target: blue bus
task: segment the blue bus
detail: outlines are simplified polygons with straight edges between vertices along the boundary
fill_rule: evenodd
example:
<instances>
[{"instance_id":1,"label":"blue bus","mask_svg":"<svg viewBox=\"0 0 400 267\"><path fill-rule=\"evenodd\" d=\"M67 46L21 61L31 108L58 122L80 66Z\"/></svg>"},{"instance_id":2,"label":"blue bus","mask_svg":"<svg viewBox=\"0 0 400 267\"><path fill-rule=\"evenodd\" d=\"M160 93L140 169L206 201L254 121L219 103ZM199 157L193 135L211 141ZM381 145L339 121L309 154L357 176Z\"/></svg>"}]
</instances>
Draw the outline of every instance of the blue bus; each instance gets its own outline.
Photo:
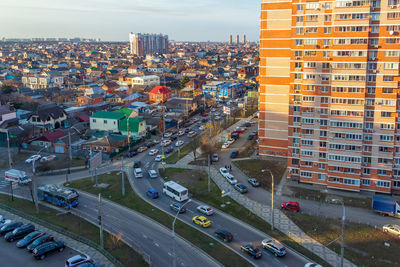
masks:
<instances>
[{"instance_id":1,"label":"blue bus","mask_svg":"<svg viewBox=\"0 0 400 267\"><path fill-rule=\"evenodd\" d=\"M77 191L76 190L57 185L46 185L38 187L38 196L39 200L42 200L51 203L51 204L69 209L72 207L77 207L79 203L78 200L79 195Z\"/></svg>"}]
</instances>

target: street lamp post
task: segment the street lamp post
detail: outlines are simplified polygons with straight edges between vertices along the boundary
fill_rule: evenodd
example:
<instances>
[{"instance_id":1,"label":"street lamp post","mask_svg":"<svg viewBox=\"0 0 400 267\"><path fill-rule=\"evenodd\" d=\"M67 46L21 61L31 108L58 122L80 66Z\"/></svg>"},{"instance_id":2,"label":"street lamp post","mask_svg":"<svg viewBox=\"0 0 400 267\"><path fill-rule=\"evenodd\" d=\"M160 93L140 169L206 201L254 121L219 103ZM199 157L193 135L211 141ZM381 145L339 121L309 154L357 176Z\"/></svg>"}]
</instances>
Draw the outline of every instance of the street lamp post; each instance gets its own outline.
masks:
<instances>
[{"instance_id":1,"label":"street lamp post","mask_svg":"<svg viewBox=\"0 0 400 267\"><path fill-rule=\"evenodd\" d=\"M9 131L7 130L7 141L8 151L9 167L11 170L12 166L12 159L10 149L10 142Z\"/></svg>"},{"instance_id":2,"label":"street lamp post","mask_svg":"<svg viewBox=\"0 0 400 267\"><path fill-rule=\"evenodd\" d=\"M272 181L271 182L271 230L274 230L274 177L272 171L268 169L263 169L262 172L268 171L270 173Z\"/></svg>"},{"instance_id":3,"label":"street lamp post","mask_svg":"<svg viewBox=\"0 0 400 267\"><path fill-rule=\"evenodd\" d=\"M32 184L33 196L35 204L36 211L37 215L39 212L38 199L37 197L35 175L36 174L35 165L36 159L32 160L32 170L33 174L32 179ZM37 155L40 155L40 153L43 149L47 149L47 146L45 146L45 147L38 151Z\"/></svg>"},{"instance_id":4,"label":"street lamp post","mask_svg":"<svg viewBox=\"0 0 400 267\"><path fill-rule=\"evenodd\" d=\"M337 202L341 203L342 207L342 223L341 227L342 232L341 237L341 255L340 266L343 267L344 265L344 247L345 229L345 221L346 217L345 206L343 200L337 199L332 199L333 202Z\"/></svg>"},{"instance_id":5,"label":"street lamp post","mask_svg":"<svg viewBox=\"0 0 400 267\"><path fill-rule=\"evenodd\" d=\"M172 266L175 267L176 267L176 246L175 235L174 226L177 218L179 214L181 209L187 204L192 201L190 200L192 199L188 199L187 202L185 202L177 212L174 218L172 225L172 231L173 249L173 253L172 258L173 256L173 262Z\"/></svg>"}]
</instances>

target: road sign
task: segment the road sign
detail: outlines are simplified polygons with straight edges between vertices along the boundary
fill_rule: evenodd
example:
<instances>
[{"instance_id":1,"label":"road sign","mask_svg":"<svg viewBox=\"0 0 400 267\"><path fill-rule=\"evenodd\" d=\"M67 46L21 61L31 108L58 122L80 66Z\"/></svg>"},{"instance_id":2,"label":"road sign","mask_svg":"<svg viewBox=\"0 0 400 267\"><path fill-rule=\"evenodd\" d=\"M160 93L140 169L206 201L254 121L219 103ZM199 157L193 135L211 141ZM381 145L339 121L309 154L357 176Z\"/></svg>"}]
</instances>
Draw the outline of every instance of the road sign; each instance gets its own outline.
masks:
<instances>
[{"instance_id":1,"label":"road sign","mask_svg":"<svg viewBox=\"0 0 400 267\"><path fill-rule=\"evenodd\" d=\"M114 150L116 151L114 152L119 153L119 149L118 148Z\"/></svg>"},{"instance_id":2,"label":"road sign","mask_svg":"<svg viewBox=\"0 0 400 267\"><path fill-rule=\"evenodd\" d=\"M161 156L161 159L165 159L165 155L163 153Z\"/></svg>"},{"instance_id":3,"label":"road sign","mask_svg":"<svg viewBox=\"0 0 400 267\"><path fill-rule=\"evenodd\" d=\"M102 162L102 153L100 152L97 153L92 155L92 156L89 160L89 169L90 171L94 171L96 168L100 167L100 166Z\"/></svg>"},{"instance_id":4,"label":"road sign","mask_svg":"<svg viewBox=\"0 0 400 267\"><path fill-rule=\"evenodd\" d=\"M14 189L14 190L18 188L18 183L16 182L12 182L12 189Z\"/></svg>"},{"instance_id":5,"label":"road sign","mask_svg":"<svg viewBox=\"0 0 400 267\"><path fill-rule=\"evenodd\" d=\"M228 190L222 190L221 195L221 197L224 197L230 195L231 193L230 189L226 189Z\"/></svg>"},{"instance_id":6,"label":"road sign","mask_svg":"<svg viewBox=\"0 0 400 267\"><path fill-rule=\"evenodd\" d=\"M231 114L231 110L230 107L224 106L223 109L223 113L229 115Z\"/></svg>"}]
</instances>

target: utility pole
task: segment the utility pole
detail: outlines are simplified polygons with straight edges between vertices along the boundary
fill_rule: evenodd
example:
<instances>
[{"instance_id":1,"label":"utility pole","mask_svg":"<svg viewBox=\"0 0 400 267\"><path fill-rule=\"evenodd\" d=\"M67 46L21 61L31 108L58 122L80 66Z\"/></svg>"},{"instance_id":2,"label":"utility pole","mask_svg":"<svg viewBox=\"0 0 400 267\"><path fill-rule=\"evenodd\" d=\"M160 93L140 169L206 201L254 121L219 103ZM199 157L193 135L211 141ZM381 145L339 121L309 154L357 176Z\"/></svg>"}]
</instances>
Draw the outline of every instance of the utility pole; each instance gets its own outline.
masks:
<instances>
[{"instance_id":1,"label":"utility pole","mask_svg":"<svg viewBox=\"0 0 400 267\"><path fill-rule=\"evenodd\" d=\"M36 212L38 215L39 213L38 199L37 196L36 185L35 168L35 160L33 160L32 162L33 174L32 179L33 195L35 196L33 196L35 204Z\"/></svg>"},{"instance_id":2,"label":"utility pole","mask_svg":"<svg viewBox=\"0 0 400 267\"><path fill-rule=\"evenodd\" d=\"M162 134L161 141L162 157L163 157L162 160L163 169L165 172L165 167L164 160L165 156L164 151L164 142L165 126L165 121L164 106L161 106L162 110L162 131L163 129Z\"/></svg>"},{"instance_id":3,"label":"utility pole","mask_svg":"<svg viewBox=\"0 0 400 267\"><path fill-rule=\"evenodd\" d=\"M340 266L343 267L344 265L344 247L345 229L345 221L346 217L345 212L345 206L343 200L342 202L343 213L342 220L342 232L341 249L341 261Z\"/></svg>"},{"instance_id":4,"label":"utility pole","mask_svg":"<svg viewBox=\"0 0 400 267\"><path fill-rule=\"evenodd\" d=\"M95 169L95 185L97 188L98 184L98 179L97 170L97 166Z\"/></svg>"},{"instance_id":5,"label":"utility pole","mask_svg":"<svg viewBox=\"0 0 400 267\"><path fill-rule=\"evenodd\" d=\"M211 177L210 168L210 154L208 154L208 192L210 192L210 175Z\"/></svg>"},{"instance_id":6,"label":"utility pole","mask_svg":"<svg viewBox=\"0 0 400 267\"><path fill-rule=\"evenodd\" d=\"M6 133L7 135L7 141L8 151L9 167L11 170L12 166L12 159L10 149L10 142L9 133L8 129Z\"/></svg>"},{"instance_id":7,"label":"utility pole","mask_svg":"<svg viewBox=\"0 0 400 267\"><path fill-rule=\"evenodd\" d=\"M123 171L124 166L123 168L124 160L122 156L121 168L122 184L122 194L123 198L125 195L125 191L124 178L124 169Z\"/></svg>"},{"instance_id":8,"label":"utility pole","mask_svg":"<svg viewBox=\"0 0 400 267\"><path fill-rule=\"evenodd\" d=\"M68 169L66 173L66 183L68 183L68 177L70 173L71 164L72 158L72 148L71 139L70 128L68 131L69 150L69 162Z\"/></svg>"},{"instance_id":9,"label":"utility pole","mask_svg":"<svg viewBox=\"0 0 400 267\"><path fill-rule=\"evenodd\" d=\"M102 217L102 208L101 197L101 193L99 193L98 196L98 219L100 234L100 245L103 249L103 234Z\"/></svg>"},{"instance_id":10,"label":"utility pole","mask_svg":"<svg viewBox=\"0 0 400 267\"><path fill-rule=\"evenodd\" d=\"M272 178L271 193L271 230L274 230L274 177L271 170L269 170L270 173Z\"/></svg>"},{"instance_id":11,"label":"utility pole","mask_svg":"<svg viewBox=\"0 0 400 267\"><path fill-rule=\"evenodd\" d=\"M179 125L179 119L177 125L178 134L177 138L178 148L178 159L180 159L180 151L179 136L179 128L180 130Z\"/></svg>"}]
</instances>

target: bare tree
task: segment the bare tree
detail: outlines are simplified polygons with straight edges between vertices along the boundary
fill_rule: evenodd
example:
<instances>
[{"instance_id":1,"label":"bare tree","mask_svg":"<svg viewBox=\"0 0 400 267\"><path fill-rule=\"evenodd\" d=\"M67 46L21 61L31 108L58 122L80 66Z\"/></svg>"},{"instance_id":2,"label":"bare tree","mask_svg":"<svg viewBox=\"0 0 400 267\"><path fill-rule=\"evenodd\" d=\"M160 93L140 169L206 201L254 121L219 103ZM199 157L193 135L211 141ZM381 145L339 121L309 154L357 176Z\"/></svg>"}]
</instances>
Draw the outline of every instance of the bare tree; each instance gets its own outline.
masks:
<instances>
[{"instance_id":1,"label":"bare tree","mask_svg":"<svg viewBox=\"0 0 400 267\"><path fill-rule=\"evenodd\" d=\"M194 159L196 162L197 158L197 150L201 145L202 144L200 139L201 138L197 137L193 139L193 141L188 144L188 146L190 150L193 154Z\"/></svg>"}]
</instances>

